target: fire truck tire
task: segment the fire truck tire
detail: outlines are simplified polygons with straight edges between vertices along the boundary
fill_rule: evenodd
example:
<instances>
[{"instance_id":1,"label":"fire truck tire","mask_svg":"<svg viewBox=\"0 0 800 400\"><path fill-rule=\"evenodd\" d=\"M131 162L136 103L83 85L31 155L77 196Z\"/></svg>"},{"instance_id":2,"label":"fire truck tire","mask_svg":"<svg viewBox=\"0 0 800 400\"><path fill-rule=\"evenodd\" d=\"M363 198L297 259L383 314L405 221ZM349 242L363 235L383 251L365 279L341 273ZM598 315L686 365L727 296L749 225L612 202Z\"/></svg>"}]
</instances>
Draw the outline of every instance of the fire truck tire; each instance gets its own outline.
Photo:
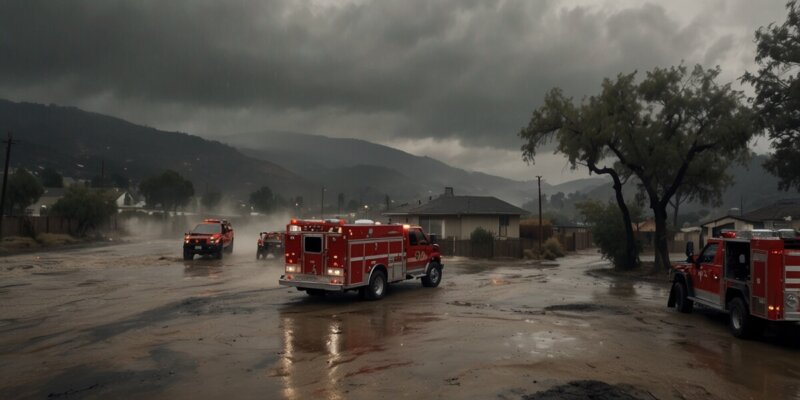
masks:
<instances>
[{"instance_id":1,"label":"fire truck tire","mask_svg":"<svg viewBox=\"0 0 800 400\"><path fill-rule=\"evenodd\" d=\"M224 249L221 244L220 246L216 253L215 254L215 258L218 259L222 259L223 257Z\"/></svg>"},{"instance_id":2,"label":"fire truck tire","mask_svg":"<svg viewBox=\"0 0 800 400\"><path fill-rule=\"evenodd\" d=\"M183 254L183 258L185 261L189 261L193 259L194 255L192 252L184 250Z\"/></svg>"},{"instance_id":3,"label":"fire truck tire","mask_svg":"<svg viewBox=\"0 0 800 400\"><path fill-rule=\"evenodd\" d=\"M432 265L429 271L428 275L422 277L421 280L423 287L437 287L440 283L442 279L442 270L441 266L437 263L437 264Z\"/></svg>"},{"instance_id":4,"label":"fire truck tire","mask_svg":"<svg viewBox=\"0 0 800 400\"><path fill-rule=\"evenodd\" d=\"M733 335L738 338L745 339L752 338L758 333L759 323L755 318L751 316L745 303L741 297L736 297L728 303L729 317L729 326Z\"/></svg>"},{"instance_id":5,"label":"fire truck tire","mask_svg":"<svg viewBox=\"0 0 800 400\"><path fill-rule=\"evenodd\" d=\"M388 286L385 272L379 270L374 272L371 277L368 286L363 288L363 298L370 300L379 300L384 296Z\"/></svg>"},{"instance_id":6,"label":"fire truck tire","mask_svg":"<svg viewBox=\"0 0 800 400\"><path fill-rule=\"evenodd\" d=\"M675 309L680 312L685 313L691 313L693 308L693 301L688 299L688 290L683 282L675 282L672 287L674 302Z\"/></svg>"}]
</instances>

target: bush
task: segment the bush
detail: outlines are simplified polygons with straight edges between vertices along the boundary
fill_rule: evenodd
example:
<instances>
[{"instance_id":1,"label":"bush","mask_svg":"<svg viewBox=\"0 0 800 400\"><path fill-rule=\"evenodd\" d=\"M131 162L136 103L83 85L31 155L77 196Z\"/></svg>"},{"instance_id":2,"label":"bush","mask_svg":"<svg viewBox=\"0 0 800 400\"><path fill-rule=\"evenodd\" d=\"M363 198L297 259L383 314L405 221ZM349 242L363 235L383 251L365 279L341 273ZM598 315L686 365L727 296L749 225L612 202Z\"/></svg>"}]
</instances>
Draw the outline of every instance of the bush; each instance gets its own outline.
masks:
<instances>
[{"instance_id":1,"label":"bush","mask_svg":"<svg viewBox=\"0 0 800 400\"><path fill-rule=\"evenodd\" d=\"M625 265L626 255L625 228L622 217L622 213L617 205L613 203L587 202L575 205L585 218L590 227L594 243L598 246L603 257L611 261L615 268L625 269L629 269L634 266ZM637 255L641 250L641 243L637 240L635 244ZM632 218L636 218L638 212L635 208L631 207Z\"/></svg>"},{"instance_id":2,"label":"bush","mask_svg":"<svg viewBox=\"0 0 800 400\"><path fill-rule=\"evenodd\" d=\"M94 229L99 224L117 212L115 200L112 196L103 191L96 191L90 190L82 186L72 186L66 191L65 195L54 204L52 210L53 215L62 216L67 218L76 220L78 223L78 229L75 233L81 236L85 235L90 229Z\"/></svg>"},{"instance_id":3,"label":"bush","mask_svg":"<svg viewBox=\"0 0 800 400\"><path fill-rule=\"evenodd\" d=\"M547 252L555 257L553 258L564 257L565 254L562 247L560 242L556 238L552 237L544 241L543 248L543 253Z\"/></svg>"},{"instance_id":4,"label":"bush","mask_svg":"<svg viewBox=\"0 0 800 400\"><path fill-rule=\"evenodd\" d=\"M489 231L481 227L477 227L470 235L470 240L471 244L476 245L489 245L493 243L494 239L494 235Z\"/></svg>"}]
</instances>

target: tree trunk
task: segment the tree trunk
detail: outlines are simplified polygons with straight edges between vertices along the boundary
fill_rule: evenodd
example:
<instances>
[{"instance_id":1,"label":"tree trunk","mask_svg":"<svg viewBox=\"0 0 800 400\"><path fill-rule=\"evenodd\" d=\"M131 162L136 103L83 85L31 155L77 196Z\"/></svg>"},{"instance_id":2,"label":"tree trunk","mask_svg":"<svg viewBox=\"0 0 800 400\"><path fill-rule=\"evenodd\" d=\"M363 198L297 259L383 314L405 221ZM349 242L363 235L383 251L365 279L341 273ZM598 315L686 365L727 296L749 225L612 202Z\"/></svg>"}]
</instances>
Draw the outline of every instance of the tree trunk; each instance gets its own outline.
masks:
<instances>
[{"instance_id":1,"label":"tree trunk","mask_svg":"<svg viewBox=\"0 0 800 400\"><path fill-rule=\"evenodd\" d=\"M655 268L658 270L662 270L670 268L669 251L667 232L667 214L666 205L658 204L652 207L654 214L656 228L655 237Z\"/></svg>"},{"instance_id":2,"label":"tree trunk","mask_svg":"<svg viewBox=\"0 0 800 400\"><path fill-rule=\"evenodd\" d=\"M627 269L633 269L639 266L638 252L636 244L636 239L634 234L630 212L624 200L622 189L622 184L618 176L611 174L614 183L615 197L623 217L623 222L625 226L626 254L625 261L625 265L620 267Z\"/></svg>"},{"instance_id":3,"label":"tree trunk","mask_svg":"<svg viewBox=\"0 0 800 400\"><path fill-rule=\"evenodd\" d=\"M678 218L680 202L679 203L678 198L676 194L676 200L674 205L673 216L673 225L677 230L678 226Z\"/></svg>"}]
</instances>

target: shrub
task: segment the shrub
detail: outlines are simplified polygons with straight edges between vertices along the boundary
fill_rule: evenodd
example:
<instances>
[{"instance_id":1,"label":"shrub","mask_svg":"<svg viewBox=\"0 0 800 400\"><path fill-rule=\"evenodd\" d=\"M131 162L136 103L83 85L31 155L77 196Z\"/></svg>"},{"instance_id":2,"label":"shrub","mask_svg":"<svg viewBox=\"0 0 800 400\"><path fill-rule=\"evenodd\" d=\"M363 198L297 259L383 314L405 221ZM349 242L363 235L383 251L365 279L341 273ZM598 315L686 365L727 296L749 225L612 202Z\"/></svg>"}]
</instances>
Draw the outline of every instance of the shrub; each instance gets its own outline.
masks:
<instances>
[{"instance_id":1,"label":"shrub","mask_svg":"<svg viewBox=\"0 0 800 400\"><path fill-rule=\"evenodd\" d=\"M489 231L481 227L477 227L470 235L470 240L471 244L476 245L488 245L493 243L494 239L494 235Z\"/></svg>"},{"instance_id":2,"label":"shrub","mask_svg":"<svg viewBox=\"0 0 800 400\"><path fill-rule=\"evenodd\" d=\"M585 218L590 227L594 243L598 246L603 257L611 261L615 268L626 269L632 268L634 266L625 265L626 255L625 228L623 221L621 212L616 204L610 203L590 202L586 202L575 205ZM636 208L631 207L632 217L636 218L638 211ZM638 254L641 250L641 243L636 241L635 246Z\"/></svg>"},{"instance_id":3,"label":"shrub","mask_svg":"<svg viewBox=\"0 0 800 400\"><path fill-rule=\"evenodd\" d=\"M560 242L556 238L552 237L544 241L543 248L543 253L548 252L556 258L560 257L564 257L565 254L562 247Z\"/></svg>"},{"instance_id":4,"label":"shrub","mask_svg":"<svg viewBox=\"0 0 800 400\"><path fill-rule=\"evenodd\" d=\"M53 215L57 215L76 220L78 223L77 235L81 236L85 235L89 230L97 227L97 225L117 212L115 200L112 196L103 191L93 191L81 186L72 186L66 191L65 195L54 204L52 209Z\"/></svg>"}]
</instances>

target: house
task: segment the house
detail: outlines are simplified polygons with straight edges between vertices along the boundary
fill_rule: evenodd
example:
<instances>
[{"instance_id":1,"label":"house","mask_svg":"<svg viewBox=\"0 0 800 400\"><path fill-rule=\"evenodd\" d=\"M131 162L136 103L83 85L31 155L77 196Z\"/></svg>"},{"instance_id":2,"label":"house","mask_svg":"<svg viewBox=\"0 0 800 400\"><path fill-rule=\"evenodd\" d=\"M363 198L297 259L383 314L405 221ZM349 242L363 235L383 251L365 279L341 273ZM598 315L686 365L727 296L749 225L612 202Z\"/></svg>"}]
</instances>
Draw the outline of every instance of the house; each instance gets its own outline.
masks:
<instances>
[{"instance_id":1,"label":"house","mask_svg":"<svg viewBox=\"0 0 800 400\"><path fill-rule=\"evenodd\" d=\"M717 218L706 222L701 225L704 237L718 237L722 230L736 230L769 229L800 229L800 198L796 199L788 199L780 200L772 204L750 212L744 213L738 216L728 215Z\"/></svg>"},{"instance_id":2,"label":"house","mask_svg":"<svg viewBox=\"0 0 800 400\"><path fill-rule=\"evenodd\" d=\"M45 188L44 192L37 201L26 209L25 212L27 215L38 216L47 215L48 212L57 201L64 195L65 189L63 188Z\"/></svg>"},{"instance_id":3,"label":"house","mask_svg":"<svg viewBox=\"0 0 800 400\"><path fill-rule=\"evenodd\" d=\"M446 187L444 194L426 203L407 205L383 213L392 222L399 223L418 224L427 232L436 234L443 238L454 238L462 240L468 240L471 234L476 228L480 227L491 232L498 238L519 238L519 226L520 216L528 212L495 197L489 196L456 196L452 187Z\"/></svg>"}]
</instances>

